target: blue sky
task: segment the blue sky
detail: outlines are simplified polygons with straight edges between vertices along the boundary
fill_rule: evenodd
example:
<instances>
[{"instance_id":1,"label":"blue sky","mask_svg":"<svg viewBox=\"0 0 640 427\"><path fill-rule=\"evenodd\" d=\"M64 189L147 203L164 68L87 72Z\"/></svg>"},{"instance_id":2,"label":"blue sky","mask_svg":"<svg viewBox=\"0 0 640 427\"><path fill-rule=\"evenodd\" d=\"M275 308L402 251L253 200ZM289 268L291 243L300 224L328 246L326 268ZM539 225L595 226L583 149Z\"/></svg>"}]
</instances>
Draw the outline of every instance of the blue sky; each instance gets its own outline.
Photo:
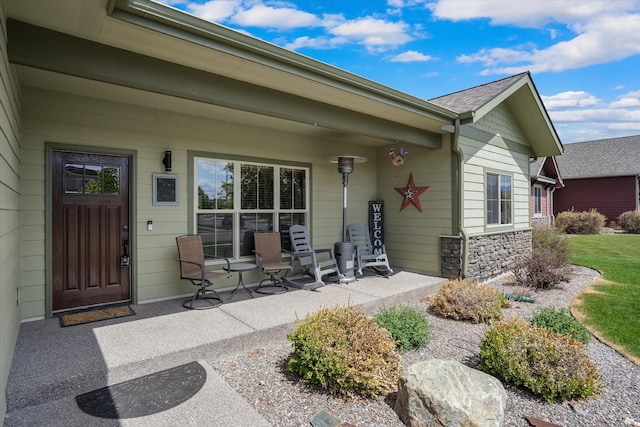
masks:
<instances>
[{"instance_id":1,"label":"blue sky","mask_svg":"<svg viewBox=\"0 0 640 427\"><path fill-rule=\"evenodd\" d=\"M526 71L530 72L563 143L567 143L640 134L640 0L385 0L307 0L282 1L258 0L156 0L206 20L218 23L423 99L429 99Z\"/></svg>"}]
</instances>

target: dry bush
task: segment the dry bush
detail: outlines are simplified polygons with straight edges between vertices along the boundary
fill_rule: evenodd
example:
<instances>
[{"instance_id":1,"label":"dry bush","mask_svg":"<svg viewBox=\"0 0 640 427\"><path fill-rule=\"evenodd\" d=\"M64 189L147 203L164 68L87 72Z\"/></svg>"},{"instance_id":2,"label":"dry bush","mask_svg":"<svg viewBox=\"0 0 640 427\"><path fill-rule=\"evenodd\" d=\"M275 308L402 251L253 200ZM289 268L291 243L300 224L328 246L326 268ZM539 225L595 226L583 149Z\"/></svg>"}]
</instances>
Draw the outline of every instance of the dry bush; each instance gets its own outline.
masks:
<instances>
[{"instance_id":1,"label":"dry bush","mask_svg":"<svg viewBox=\"0 0 640 427\"><path fill-rule=\"evenodd\" d=\"M477 368L510 384L526 388L550 402L594 396L601 387L601 377L596 366L590 359L586 346L568 335L561 335L548 328L541 328L533 326L516 316L508 320L494 323L490 330L486 332L480 343L480 363Z\"/></svg>"},{"instance_id":2,"label":"dry bush","mask_svg":"<svg viewBox=\"0 0 640 427\"><path fill-rule=\"evenodd\" d=\"M605 216L599 213L594 209L587 212L566 211L558 214L555 221L555 226L563 232L569 234L598 234L604 226L606 222Z\"/></svg>"},{"instance_id":3,"label":"dry bush","mask_svg":"<svg viewBox=\"0 0 640 427\"><path fill-rule=\"evenodd\" d=\"M549 227L543 228L537 227L532 229L532 253L548 253L554 256L553 265L557 267L563 266L569 264L571 251L568 238L560 232L557 228Z\"/></svg>"},{"instance_id":4,"label":"dry bush","mask_svg":"<svg viewBox=\"0 0 640 427\"><path fill-rule=\"evenodd\" d=\"M305 322L296 321L296 330L286 337L293 342L294 352L288 362L288 370L299 374L305 381L318 385L332 393L348 396L359 395L366 397L373 397L395 391L401 370L400 357L396 350L396 344L387 331L379 326L361 310L348 305L331 308L322 308L308 315Z\"/></svg>"},{"instance_id":5,"label":"dry bush","mask_svg":"<svg viewBox=\"0 0 640 427\"><path fill-rule=\"evenodd\" d=\"M540 252L533 253L516 263L512 271L514 277L517 284L526 288L543 289L550 289L554 288L559 284L569 280L571 276L571 270L568 263L563 264L558 262L558 258L552 252Z\"/></svg>"},{"instance_id":6,"label":"dry bush","mask_svg":"<svg viewBox=\"0 0 640 427\"><path fill-rule=\"evenodd\" d=\"M451 318L457 320L467 320L476 323L488 323L494 320L499 320L503 318L503 314L501 309L507 305L506 298L490 286L485 284L481 284L476 281L464 280L457 279L448 281L443 284L435 295L430 298L431 308L434 313L443 317Z\"/></svg>"},{"instance_id":7,"label":"dry bush","mask_svg":"<svg viewBox=\"0 0 640 427\"><path fill-rule=\"evenodd\" d=\"M570 278L570 250L568 238L555 228L533 228L532 233L532 253L515 264L512 271L517 284L526 288L543 289L551 289Z\"/></svg>"},{"instance_id":8,"label":"dry bush","mask_svg":"<svg viewBox=\"0 0 640 427\"><path fill-rule=\"evenodd\" d=\"M628 211L621 214L618 218L618 223L621 229L629 233L636 234L640 234L640 213L639 209L634 211Z\"/></svg>"}]
</instances>

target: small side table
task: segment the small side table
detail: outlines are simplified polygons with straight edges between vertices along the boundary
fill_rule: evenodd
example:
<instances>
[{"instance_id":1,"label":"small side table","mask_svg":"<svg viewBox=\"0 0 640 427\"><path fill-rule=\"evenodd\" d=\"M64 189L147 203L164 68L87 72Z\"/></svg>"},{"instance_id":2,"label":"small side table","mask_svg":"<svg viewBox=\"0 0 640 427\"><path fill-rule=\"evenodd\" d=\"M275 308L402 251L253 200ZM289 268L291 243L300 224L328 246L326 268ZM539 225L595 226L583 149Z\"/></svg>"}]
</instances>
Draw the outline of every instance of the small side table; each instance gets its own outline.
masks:
<instances>
[{"instance_id":1,"label":"small side table","mask_svg":"<svg viewBox=\"0 0 640 427\"><path fill-rule=\"evenodd\" d=\"M245 289L249 295L253 298L254 296L252 291L244 285L243 278L242 276L243 272L250 271L257 268L257 265L253 263L233 263L228 267L223 267L225 271L232 272L238 272L239 277L237 285L231 293L232 296L240 287Z\"/></svg>"}]
</instances>

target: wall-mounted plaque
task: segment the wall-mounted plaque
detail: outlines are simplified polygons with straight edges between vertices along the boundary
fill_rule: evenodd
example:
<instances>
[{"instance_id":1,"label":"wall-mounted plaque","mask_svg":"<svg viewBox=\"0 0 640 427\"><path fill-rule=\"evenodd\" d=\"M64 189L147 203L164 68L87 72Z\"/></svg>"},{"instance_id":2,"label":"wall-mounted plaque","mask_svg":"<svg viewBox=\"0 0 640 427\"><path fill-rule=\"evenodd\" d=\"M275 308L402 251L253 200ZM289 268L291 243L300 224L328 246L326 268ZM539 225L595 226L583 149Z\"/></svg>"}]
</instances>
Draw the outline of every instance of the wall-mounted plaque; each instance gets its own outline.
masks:
<instances>
[{"instance_id":1,"label":"wall-mounted plaque","mask_svg":"<svg viewBox=\"0 0 640 427\"><path fill-rule=\"evenodd\" d=\"M178 175L166 174L153 174L153 205L179 205L179 179Z\"/></svg>"}]
</instances>

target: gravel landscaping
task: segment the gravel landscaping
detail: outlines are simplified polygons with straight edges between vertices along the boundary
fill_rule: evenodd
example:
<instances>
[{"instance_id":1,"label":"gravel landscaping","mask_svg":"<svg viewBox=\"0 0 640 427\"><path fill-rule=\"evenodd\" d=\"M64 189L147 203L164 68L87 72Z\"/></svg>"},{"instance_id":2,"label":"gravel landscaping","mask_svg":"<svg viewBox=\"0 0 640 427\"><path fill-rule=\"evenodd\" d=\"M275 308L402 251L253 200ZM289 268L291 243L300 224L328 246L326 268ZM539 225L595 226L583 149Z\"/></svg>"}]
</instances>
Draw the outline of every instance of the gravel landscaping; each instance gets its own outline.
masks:
<instances>
[{"instance_id":1,"label":"gravel landscaping","mask_svg":"<svg viewBox=\"0 0 640 427\"><path fill-rule=\"evenodd\" d=\"M237 392L245 398L261 415L275 426L308 426L315 415L322 409L344 423L360 427L373 426L403 426L394 411L395 394L372 400L347 400L329 395L324 391L308 385L286 371L286 362L293 348L284 336L282 342L267 348L259 348L249 353L215 362L213 366ZM550 404L525 391L506 385L508 397L504 426L530 426L524 417L530 416L567 427L640 425L633 422L640 421L640 367L597 339L592 339L588 347L592 359L597 365L602 377L603 388L597 396L589 399L558 404ZM478 362L479 342L487 326L439 318L429 313L427 302L414 301L411 305L423 309L431 327L430 342L423 348L402 353L405 366L419 361L436 358L456 360L473 367ZM505 316L516 315L529 319L537 308L547 306L568 307L580 291L595 281L600 275L589 268L573 267L572 279L557 289L531 293L536 303L512 302L505 312ZM514 294L522 291L502 279L491 283L501 291Z\"/></svg>"}]
</instances>

